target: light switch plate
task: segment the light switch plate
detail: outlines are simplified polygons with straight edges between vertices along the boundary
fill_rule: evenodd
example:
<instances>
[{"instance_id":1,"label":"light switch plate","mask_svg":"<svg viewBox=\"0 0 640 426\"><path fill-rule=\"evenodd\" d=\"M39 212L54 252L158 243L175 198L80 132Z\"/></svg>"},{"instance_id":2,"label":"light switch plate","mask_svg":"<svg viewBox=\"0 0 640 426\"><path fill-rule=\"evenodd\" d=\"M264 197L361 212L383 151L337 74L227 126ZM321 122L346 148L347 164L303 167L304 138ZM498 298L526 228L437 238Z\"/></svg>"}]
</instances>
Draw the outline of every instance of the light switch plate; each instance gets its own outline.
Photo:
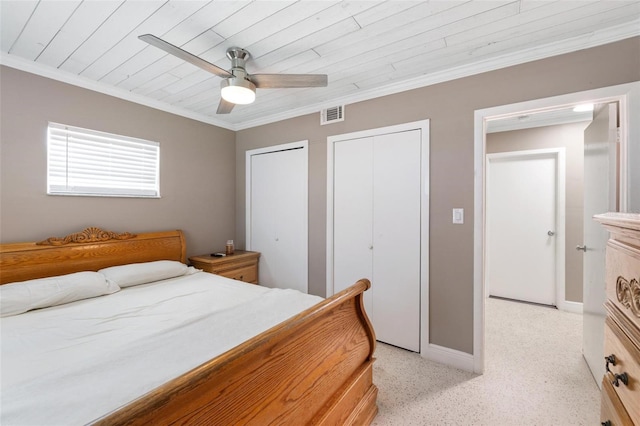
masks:
<instances>
[{"instance_id":1,"label":"light switch plate","mask_svg":"<svg viewBox=\"0 0 640 426\"><path fill-rule=\"evenodd\" d=\"M463 224L464 222L464 209L462 208L454 208L453 211L453 224Z\"/></svg>"}]
</instances>

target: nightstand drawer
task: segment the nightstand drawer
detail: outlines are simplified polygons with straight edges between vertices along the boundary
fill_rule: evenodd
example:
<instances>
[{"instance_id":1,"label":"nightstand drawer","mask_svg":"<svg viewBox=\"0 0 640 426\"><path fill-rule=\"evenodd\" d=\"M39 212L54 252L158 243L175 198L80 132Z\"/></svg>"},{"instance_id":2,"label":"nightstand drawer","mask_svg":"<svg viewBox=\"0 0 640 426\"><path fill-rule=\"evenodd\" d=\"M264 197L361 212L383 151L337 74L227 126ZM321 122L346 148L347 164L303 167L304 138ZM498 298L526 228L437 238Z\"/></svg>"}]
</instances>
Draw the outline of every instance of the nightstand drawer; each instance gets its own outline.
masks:
<instances>
[{"instance_id":1,"label":"nightstand drawer","mask_svg":"<svg viewBox=\"0 0 640 426\"><path fill-rule=\"evenodd\" d=\"M238 280L250 283L256 283L256 285L258 281L257 270L255 266L244 267L244 268L225 271L219 273L219 275Z\"/></svg>"},{"instance_id":2,"label":"nightstand drawer","mask_svg":"<svg viewBox=\"0 0 640 426\"><path fill-rule=\"evenodd\" d=\"M243 251L238 250L232 255L221 257L213 257L209 255L201 255L188 258L193 266L206 272L212 273L233 279L240 280L245 282L257 284L259 275L258 272L258 264L260 253Z\"/></svg>"}]
</instances>

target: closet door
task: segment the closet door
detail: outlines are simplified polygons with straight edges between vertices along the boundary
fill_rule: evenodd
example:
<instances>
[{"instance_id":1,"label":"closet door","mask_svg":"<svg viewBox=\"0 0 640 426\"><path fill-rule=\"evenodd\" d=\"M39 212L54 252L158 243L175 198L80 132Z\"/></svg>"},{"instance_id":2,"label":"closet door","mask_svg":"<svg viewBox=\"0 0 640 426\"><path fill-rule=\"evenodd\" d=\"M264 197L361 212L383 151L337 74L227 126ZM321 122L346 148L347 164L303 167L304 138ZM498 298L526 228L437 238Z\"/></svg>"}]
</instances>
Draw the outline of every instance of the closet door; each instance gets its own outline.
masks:
<instances>
[{"instance_id":1,"label":"closet door","mask_svg":"<svg viewBox=\"0 0 640 426\"><path fill-rule=\"evenodd\" d=\"M420 131L416 130L336 142L334 147L333 230L333 279L335 292L341 291L360 278L369 278L373 287L365 293L365 307L374 327L378 340L414 351L420 351L420 314L421 186L421 144Z\"/></svg>"},{"instance_id":2,"label":"closet door","mask_svg":"<svg viewBox=\"0 0 640 426\"><path fill-rule=\"evenodd\" d=\"M306 293L308 289L308 236L307 213L308 204L307 189L307 174L308 156L306 147L261 153L250 156L251 177L248 188L250 211L247 246L251 250L261 252L259 267L259 283L265 287L290 288Z\"/></svg>"},{"instance_id":3,"label":"closet door","mask_svg":"<svg viewBox=\"0 0 640 426\"><path fill-rule=\"evenodd\" d=\"M420 236L421 216L421 161L420 130L383 135L374 137L373 160L373 310L373 323L379 340L414 351L419 352L420 320L420 262L421 240Z\"/></svg>"},{"instance_id":4,"label":"closet door","mask_svg":"<svg viewBox=\"0 0 640 426\"><path fill-rule=\"evenodd\" d=\"M373 138L364 138L344 141L335 144L334 155L334 289L336 293L348 287L360 278L367 278L373 282L372 272L373 268L372 261L373 237L372 232L373 208ZM373 311L371 290L364 292L365 308L370 315Z\"/></svg>"}]
</instances>

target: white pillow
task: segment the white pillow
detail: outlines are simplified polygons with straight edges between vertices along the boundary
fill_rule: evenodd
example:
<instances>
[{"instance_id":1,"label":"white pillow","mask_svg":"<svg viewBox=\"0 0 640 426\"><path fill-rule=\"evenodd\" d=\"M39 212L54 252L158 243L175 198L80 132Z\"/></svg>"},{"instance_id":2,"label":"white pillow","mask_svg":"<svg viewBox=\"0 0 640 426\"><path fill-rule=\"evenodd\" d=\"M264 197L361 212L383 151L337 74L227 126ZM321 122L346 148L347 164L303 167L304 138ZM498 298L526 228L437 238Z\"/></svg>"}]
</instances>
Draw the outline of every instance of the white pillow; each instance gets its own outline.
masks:
<instances>
[{"instance_id":1,"label":"white pillow","mask_svg":"<svg viewBox=\"0 0 640 426\"><path fill-rule=\"evenodd\" d=\"M148 283L194 273L198 271L194 268L177 261L163 260L157 261L116 266L102 269L98 271L106 276L107 281L111 282L123 288Z\"/></svg>"},{"instance_id":2,"label":"white pillow","mask_svg":"<svg viewBox=\"0 0 640 426\"><path fill-rule=\"evenodd\" d=\"M101 273L85 271L71 274L12 283L0 286L0 316L4 317L23 313L31 310L64 304L83 299L114 293L121 289L115 284L107 282L106 278Z\"/></svg>"}]
</instances>

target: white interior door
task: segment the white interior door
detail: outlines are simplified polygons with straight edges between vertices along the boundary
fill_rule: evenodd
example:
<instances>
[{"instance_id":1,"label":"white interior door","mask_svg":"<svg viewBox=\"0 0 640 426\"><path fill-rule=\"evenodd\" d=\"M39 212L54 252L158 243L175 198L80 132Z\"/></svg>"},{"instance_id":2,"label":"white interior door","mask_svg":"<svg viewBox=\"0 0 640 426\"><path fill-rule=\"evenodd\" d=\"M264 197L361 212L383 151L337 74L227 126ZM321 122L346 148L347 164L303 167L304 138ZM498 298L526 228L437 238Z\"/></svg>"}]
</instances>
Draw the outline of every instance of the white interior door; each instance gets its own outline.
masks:
<instances>
[{"instance_id":1,"label":"white interior door","mask_svg":"<svg viewBox=\"0 0 640 426\"><path fill-rule=\"evenodd\" d=\"M604 364L604 324L606 313L603 305L605 300L605 250L608 234L602 226L593 220L593 215L617 210L617 103L599 105L595 108L593 122L584 130L584 244L576 248L584 250L583 315L583 353L586 361L599 386L605 371Z\"/></svg>"},{"instance_id":2,"label":"white interior door","mask_svg":"<svg viewBox=\"0 0 640 426\"><path fill-rule=\"evenodd\" d=\"M373 247L373 137L343 141L334 145L334 182L338 183L334 186L333 199L334 206L333 239L334 243L333 260L334 291L338 292L348 287L361 278L366 278L372 281L373 263L372 251ZM364 292L365 308L371 318L373 310L371 289Z\"/></svg>"},{"instance_id":3,"label":"white interior door","mask_svg":"<svg viewBox=\"0 0 640 426\"><path fill-rule=\"evenodd\" d=\"M365 306L374 327L378 340L414 351L420 351L421 224L421 137L420 130L409 131L347 140L335 143L333 154L333 272L334 290L339 291L349 286L359 278L369 278L372 282L372 288L365 293Z\"/></svg>"},{"instance_id":4,"label":"white interior door","mask_svg":"<svg viewBox=\"0 0 640 426\"><path fill-rule=\"evenodd\" d=\"M248 165L247 209L248 215L247 248L261 253L259 268L259 283L267 287L290 288L304 292L308 292L308 172L308 155L306 143L300 147L281 149L274 147L269 150L256 150L247 152Z\"/></svg>"},{"instance_id":5,"label":"white interior door","mask_svg":"<svg viewBox=\"0 0 640 426\"><path fill-rule=\"evenodd\" d=\"M373 322L378 340L417 352L420 350L420 270L421 242L420 230L421 188L421 161L420 130L375 136L374 141L373 182L373 293Z\"/></svg>"},{"instance_id":6,"label":"white interior door","mask_svg":"<svg viewBox=\"0 0 640 426\"><path fill-rule=\"evenodd\" d=\"M487 237L486 270L489 295L550 305L556 305L556 264L558 160L556 153L531 151L514 153L494 154L488 155L486 200L487 206Z\"/></svg>"}]
</instances>

